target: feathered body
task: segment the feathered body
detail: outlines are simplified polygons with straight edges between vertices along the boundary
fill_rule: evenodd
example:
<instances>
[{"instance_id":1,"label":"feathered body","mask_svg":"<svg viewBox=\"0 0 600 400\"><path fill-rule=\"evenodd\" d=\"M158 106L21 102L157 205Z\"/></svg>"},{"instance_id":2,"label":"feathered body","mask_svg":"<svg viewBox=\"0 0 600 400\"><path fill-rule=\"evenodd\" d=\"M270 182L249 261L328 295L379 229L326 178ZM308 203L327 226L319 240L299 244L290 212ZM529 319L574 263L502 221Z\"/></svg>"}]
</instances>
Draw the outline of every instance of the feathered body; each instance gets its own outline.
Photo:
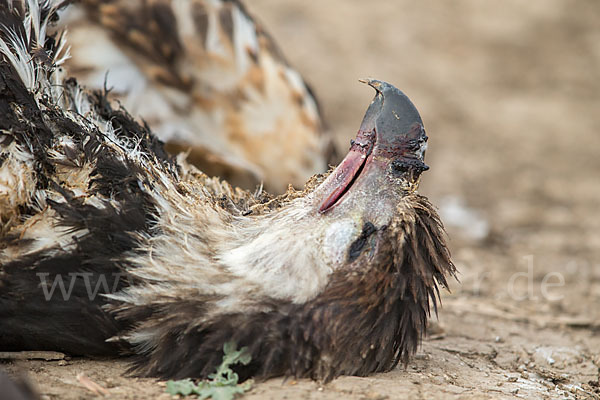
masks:
<instances>
[{"instance_id":1,"label":"feathered body","mask_svg":"<svg viewBox=\"0 0 600 400\"><path fill-rule=\"evenodd\" d=\"M113 109L104 92L86 92L72 79L64 78L60 65L65 48L62 36L46 37L47 26L54 17L58 2L31 2L0 6L0 218L2 222L0 241L0 345L3 350L53 349L75 354L133 354L133 371L143 375L174 378L207 376L220 363L223 344L231 340L248 348L253 362L239 371L244 376L268 377L282 375L328 380L343 374L363 375L388 370L415 352L432 306L436 307L438 285L446 286L446 276L454 274L440 221L432 205L415 191L421 172L428 168L422 163L427 141L418 112L403 93L383 82L369 81L378 92L344 162L329 174L312 178L301 192L292 189L278 197L244 191L202 173L183 159L170 157L154 135L122 109Z\"/></svg>"},{"instance_id":2,"label":"feathered body","mask_svg":"<svg viewBox=\"0 0 600 400\"><path fill-rule=\"evenodd\" d=\"M288 65L274 41L238 1L216 0L114 0L108 1L86 0L66 10L63 20L69 31L70 57L65 63L67 69L83 86L96 89L111 88L110 98L119 100L132 115L142 117L171 152L191 151L187 159L210 176L220 176L237 185L252 188L263 182L268 189L284 193L289 183L299 187L313 174L325 171L333 148L331 139L323 130L316 100L297 71Z\"/></svg>"}]
</instances>

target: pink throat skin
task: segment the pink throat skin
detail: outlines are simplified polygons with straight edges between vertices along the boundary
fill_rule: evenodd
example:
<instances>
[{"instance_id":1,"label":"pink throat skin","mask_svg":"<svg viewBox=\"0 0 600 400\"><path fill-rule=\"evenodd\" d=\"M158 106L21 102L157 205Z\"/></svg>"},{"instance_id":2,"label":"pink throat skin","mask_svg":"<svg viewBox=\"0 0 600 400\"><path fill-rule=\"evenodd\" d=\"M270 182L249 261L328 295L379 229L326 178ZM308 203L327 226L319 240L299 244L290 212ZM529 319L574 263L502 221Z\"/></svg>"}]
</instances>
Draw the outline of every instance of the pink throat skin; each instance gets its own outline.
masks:
<instances>
[{"instance_id":1,"label":"pink throat skin","mask_svg":"<svg viewBox=\"0 0 600 400\"><path fill-rule=\"evenodd\" d=\"M346 156L327 180L326 185L334 185L334 188L321 204L319 208L319 213L324 213L333 207L343 196L350 188L372 157L372 153L376 140L376 133L372 131L367 132L359 131L356 139L351 141L351 148Z\"/></svg>"}]
</instances>

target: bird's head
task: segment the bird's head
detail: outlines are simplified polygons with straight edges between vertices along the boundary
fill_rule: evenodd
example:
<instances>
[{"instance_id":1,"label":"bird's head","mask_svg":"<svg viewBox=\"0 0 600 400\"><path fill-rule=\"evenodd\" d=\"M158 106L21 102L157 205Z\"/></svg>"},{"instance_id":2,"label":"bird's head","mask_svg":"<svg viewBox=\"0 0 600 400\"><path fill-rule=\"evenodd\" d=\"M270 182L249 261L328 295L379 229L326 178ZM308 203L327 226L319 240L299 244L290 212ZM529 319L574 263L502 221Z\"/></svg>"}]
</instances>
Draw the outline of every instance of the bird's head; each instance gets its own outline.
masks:
<instances>
[{"instance_id":1,"label":"bird's head","mask_svg":"<svg viewBox=\"0 0 600 400\"><path fill-rule=\"evenodd\" d=\"M377 91L368 108L355 139L351 141L350 150L343 160L313 192L311 203L316 217L321 221L324 258L331 264L339 266L351 261L356 253L357 246L364 250L368 241L378 241L373 233L387 228L399 214L403 214L402 208L411 208L410 200L419 183L421 173L429 168L424 162L427 140L422 120L416 108L406 95L391 84L377 80L363 80ZM371 243L373 249L378 243Z\"/></svg>"},{"instance_id":2,"label":"bird's head","mask_svg":"<svg viewBox=\"0 0 600 400\"><path fill-rule=\"evenodd\" d=\"M317 190L318 211L323 214L336 214L335 209L343 208L343 203L355 203L359 197L373 197L376 203L391 196L396 197L414 192L418 185L421 173L429 168L424 162L424 157L428 138L425 133L422 120L415 106L405 94L390 84L376 80L360 80L376 89L376 95L366 112L356 138L352 140L350 149L346 157Z\"/></svg>"}]
</instances>

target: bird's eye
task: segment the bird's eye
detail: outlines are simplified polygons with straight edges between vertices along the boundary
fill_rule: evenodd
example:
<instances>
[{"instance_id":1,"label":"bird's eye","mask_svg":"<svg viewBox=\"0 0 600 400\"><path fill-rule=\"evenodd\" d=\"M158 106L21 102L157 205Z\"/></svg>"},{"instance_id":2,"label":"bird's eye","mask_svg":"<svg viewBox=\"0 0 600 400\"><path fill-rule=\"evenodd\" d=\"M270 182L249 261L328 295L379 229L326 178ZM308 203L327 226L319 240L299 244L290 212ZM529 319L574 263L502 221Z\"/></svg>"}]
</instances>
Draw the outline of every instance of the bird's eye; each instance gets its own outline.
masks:
<instances>
[{"instance_id":1,"label":"bird's eye","mask_svg":"<svg viewBox=\"0 0 600 400\"><path fill-rule=\"evenodd\" d=\"M418 159L403 158L405 159L398 159L391 162L390 167L393 176L400 177L407 173L407 172L412 171L413 175L418 176L422 172L428 170L429 168L425 163Z\"/></svg>"},{"instance_id":2,"label":"bird's eye","mask_svg":"<svg viewBox=\"0 0 600 400\"><path fill-rule=\"evenodd\" d=\"M408 171L410 167L409 163L406 162L402 160L395 160L391 162L390 166L392 175L396 176L400 176L404 174Z\"/></svg>"}]
</instances>

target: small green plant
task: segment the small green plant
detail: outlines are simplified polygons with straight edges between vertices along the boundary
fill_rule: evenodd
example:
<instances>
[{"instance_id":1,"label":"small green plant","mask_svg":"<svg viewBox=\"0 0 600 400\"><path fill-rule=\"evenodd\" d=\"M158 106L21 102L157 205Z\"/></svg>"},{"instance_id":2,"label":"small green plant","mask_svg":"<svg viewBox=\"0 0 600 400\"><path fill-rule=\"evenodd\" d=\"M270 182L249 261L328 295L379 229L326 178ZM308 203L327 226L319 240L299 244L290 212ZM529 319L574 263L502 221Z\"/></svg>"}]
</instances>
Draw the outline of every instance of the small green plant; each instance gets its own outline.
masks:
<instances>
[{"instance_id":1,"label":"small green plant","mask_svg":"<svg viewBox=\"0 0 600 400\"><path fill-rule=\"evenodd\" d=\"M172 395L181 395L186 396L194 394L200 399L227 400L231 400L238 394L242 394L250 389L252 385L252 380L247 381L242 384L238 384L239 376L229 367L238 363L246 365L251 361L251 357L245 346L237 351L235 342L226 342L223 347L224 356L221 365L218 367L216 372L208 376L209 380L201 381L196 384L191 379L187 379L175 381L169 380L166 385L166 392Z\"/></svg>"}]
</instances>

